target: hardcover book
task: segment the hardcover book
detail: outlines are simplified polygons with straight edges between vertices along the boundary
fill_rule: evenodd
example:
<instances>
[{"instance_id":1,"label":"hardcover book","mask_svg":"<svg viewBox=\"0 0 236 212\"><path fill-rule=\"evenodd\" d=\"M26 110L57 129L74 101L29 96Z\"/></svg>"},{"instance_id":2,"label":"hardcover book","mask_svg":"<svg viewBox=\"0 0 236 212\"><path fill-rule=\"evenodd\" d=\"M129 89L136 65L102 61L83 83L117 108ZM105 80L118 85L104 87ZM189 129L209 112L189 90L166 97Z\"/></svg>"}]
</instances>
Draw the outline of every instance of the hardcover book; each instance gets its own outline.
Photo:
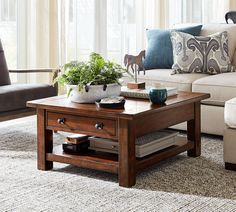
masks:
<instances>
[{"instance_id":1,"label":"hardcover book","mask_svg":"<svg viewBox=\"0 0 236 212\"><path fill-rule=\"evenodd\" d=\"M144 136L142 136L136 139L136 157L140 158L148 155L161 150L169 147L175 145L176 140L179 133L175 131L167 129L163 130L160 130L153 133L148 134ZM91 137L89 138L90 142L90 147L88 148L94 150L98 151L102 151L117 154L119 149L119 144L118 142L111 139L108 139L96 137Z\"/></svg>"},{"instance_id":2,"label":"hardcover book","mask_svg":"<svg viewBox=\"0 0 236 212\"><path fill-rule=\"evenodd\" d=\"M126 97L136 98L149 99L149 89L152 87L148 87L145 89L130 89L126 87L128 86L122 86L121 90L121 94L119 95ZM177 95L177 88L173 87L166 87L167 91L167 95L170 96Z\"/></svg>"},{"instance_id":3,"label":"hardcover book","mask_svg":"<svg viewBox=\"0 0 236 212\"><path fill-rule=\"evenodd\" d=\"M67 136L67 137L65 141L65 142L73 144L78 144L88 141L89 136L88 135L80 134L73 134L69 136Z\"/></svg>"}]
</instances>

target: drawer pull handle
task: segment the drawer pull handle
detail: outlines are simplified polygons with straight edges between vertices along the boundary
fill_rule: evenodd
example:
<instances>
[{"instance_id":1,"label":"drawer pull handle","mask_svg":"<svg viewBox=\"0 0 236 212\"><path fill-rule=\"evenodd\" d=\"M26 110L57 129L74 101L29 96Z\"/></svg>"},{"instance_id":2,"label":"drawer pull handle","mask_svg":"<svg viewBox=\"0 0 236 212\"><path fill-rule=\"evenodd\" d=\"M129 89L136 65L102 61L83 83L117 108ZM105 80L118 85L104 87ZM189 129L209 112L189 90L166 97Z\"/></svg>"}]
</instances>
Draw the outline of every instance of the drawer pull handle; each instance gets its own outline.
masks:
<instances>
[{"instance_id":1,"label":"drawer pull handle","mask_svg":"<svg viewBox=\"0 0 236 212\"><path fill-rule=\"evenodd\" d=\"M104 124L99 122L100 123L96 123L95 126L95 128L99 130L102 130L104 126Z\"/></svg>"},{"instance_id":2,"label":"drawer pull handle","mask_svg":"<svg viewBox=\"0 0 236 212\"><path fill-rule=\"evenodd\" d=\"M65 118L60 118L57 120L58 124L64 125L65 123Z\"/></svg>"}]
</instances>

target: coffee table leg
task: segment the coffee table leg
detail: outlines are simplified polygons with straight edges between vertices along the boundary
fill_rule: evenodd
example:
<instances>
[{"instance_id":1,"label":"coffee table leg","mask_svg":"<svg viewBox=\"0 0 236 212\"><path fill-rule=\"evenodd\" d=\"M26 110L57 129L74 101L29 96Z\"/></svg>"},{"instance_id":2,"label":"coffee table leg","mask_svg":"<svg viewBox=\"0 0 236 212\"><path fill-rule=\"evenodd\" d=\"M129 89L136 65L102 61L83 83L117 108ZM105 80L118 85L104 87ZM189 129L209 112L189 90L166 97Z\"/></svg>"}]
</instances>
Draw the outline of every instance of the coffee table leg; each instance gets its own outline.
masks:
<instances>
[{"instance_id":1,"label":"coffee table leg","mask_svg":"<svg viewBox=\"0 0 236 212\"><path fill-rule=\"evenodd\" d=\"M41 170L49 170L53 168L53 162L49 161L46 160L46 153L48 153L52 152L53 144L53 134L51 130L46 130L46 122L45 118L46 114L45 115L45 110L41 109L38 109L37 112L37 155L38 169Z\"/></svg>"},{"instance_id":2,"label":"coffee table leg","mask_svg":"<svg viewBox=\"0 0 236 212\"><path fill-rule=\"evenodd\" d=\"M136 170L135 166L136 166L135 145L135 127L134 127L132 122L127 120L119 120L119 171L118 175L119 179L119 186L130 187L136 184Z\"/></svg>"},{"instance_id":3,"label":"coffee table leg","mask_svg":"<svg viewBox=\"0 0 236 212\"><path fill-rule=\"evenodd\" d=\"M188 151L188 156L193 157L197 157L201 155L201 131L200 108L200 102L196 102L198 103L194 103L194 119L187 122L187 136L188 140L193 141L194 143L194 148Z\"/></svg>"}]
</instances>

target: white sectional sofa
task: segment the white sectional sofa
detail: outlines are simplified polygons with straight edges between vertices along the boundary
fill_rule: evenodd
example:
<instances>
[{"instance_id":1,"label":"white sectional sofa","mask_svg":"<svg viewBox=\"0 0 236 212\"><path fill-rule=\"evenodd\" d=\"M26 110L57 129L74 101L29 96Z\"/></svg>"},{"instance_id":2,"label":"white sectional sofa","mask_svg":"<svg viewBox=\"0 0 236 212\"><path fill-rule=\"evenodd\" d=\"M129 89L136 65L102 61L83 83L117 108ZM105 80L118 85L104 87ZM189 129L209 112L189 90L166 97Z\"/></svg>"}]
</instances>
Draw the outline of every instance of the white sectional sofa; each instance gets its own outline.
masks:
<instances>
[{"instance_id":1,"label":"white sectional sofa","mask_svg":"<svg viewBox=\"0 0 236 212\"><path fill-rule=\"evenodd\" d=\"M226 101L225 106L225 115L224 113L225 123L226 127L224 131L224 156L225 168L231 170L235 170L236 172L236 156L235 151L236 153L236 98L233 98L233 99Z\"/></svg>"},{"instance_id":2,"label":"white sectional sofa","mask_svg":"<svg viewBox=\"0 0 236 212\"><path fill-rule=\"evenodd\" d=\"M201 125L203 133L207 133L211 134L222 135L225 127L224 122L224 107L225 101L231 99L236 96L236 72L217 74L219 75L196 74L198 73L184 74L179 74L171 75L173 69L154 69L146 71L146 75L140 74L139 77L139 81L145 81L147 85L152 85L157 82L162 83L166 86L177 87L181 91L205 92L211 94L210 98L202 102L201 109L201 115L202 121ZM232 64L236 66L236 24L211 24L202 26L201 35L205 36L219 32L227 31L228 33L229 54ZM180 129L186 129L186 124L182 124L180 125L176 125L175 128Z\"/></svg>"}]
</instances>

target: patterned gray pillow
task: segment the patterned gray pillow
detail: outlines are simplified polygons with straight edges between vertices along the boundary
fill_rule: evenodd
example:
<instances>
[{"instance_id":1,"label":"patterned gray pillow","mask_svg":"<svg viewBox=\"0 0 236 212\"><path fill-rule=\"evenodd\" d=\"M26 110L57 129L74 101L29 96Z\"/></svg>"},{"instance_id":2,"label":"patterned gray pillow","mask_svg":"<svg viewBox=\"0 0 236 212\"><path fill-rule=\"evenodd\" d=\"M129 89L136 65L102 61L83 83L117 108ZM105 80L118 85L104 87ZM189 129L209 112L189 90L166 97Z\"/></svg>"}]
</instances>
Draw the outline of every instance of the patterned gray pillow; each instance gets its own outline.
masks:
<instances>
[{"instance_id":1,"label":"patterned gray pillow","mask_svg":"<svg viewBox=\"0 0 236 212\"><path fill-rule=\"evenodd\" d=\"M211 35L207 37L197 36L193 36L189 34L175 31L171 32L171 39L173 47L174 63L172 67L174 70L172 74L181 73L194 73L192 72L198 73L217 74L226 72L230 72L234 71L234 67L231 64L228 52L228 37L227 32L218 33Z\"/></svg>"}]
</instances>

